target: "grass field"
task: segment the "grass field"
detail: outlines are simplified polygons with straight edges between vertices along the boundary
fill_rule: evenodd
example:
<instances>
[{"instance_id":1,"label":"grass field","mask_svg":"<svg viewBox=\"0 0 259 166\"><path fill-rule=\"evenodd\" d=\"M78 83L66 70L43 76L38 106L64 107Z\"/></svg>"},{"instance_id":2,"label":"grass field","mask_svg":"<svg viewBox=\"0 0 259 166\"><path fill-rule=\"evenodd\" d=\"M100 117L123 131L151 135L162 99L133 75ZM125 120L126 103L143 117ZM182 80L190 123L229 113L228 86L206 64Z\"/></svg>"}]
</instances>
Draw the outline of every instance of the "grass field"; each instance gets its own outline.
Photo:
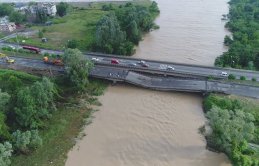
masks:
<instances>
[{"instance_id":1,"label":"grass field","mask_svg":"<svg viewBox=\"0 0 259 166\"><path fill-rule=\"evenodd\" d=\"M30 28L37 30L45 31L44 35L48 40L48 42L44 43L41 42L41 38L38 37L38 33L30 38L18 37L19 41L25 40L25 44L30 45L36 46L49 49L60 50L64 49L65 45L66 45L68 40L73 40L71 39L77 40L79 45L79 49L84 50L89 50L91 46L94 41L94 39L96 24L98 21L106 12L99 9L86 9L82 10L76 9L67 15L63 17L59 17L52 19L53 25L49 26L34 26ZM15 39L10 39L9 42L15 42Z\"/></svg>"}]
</instances>

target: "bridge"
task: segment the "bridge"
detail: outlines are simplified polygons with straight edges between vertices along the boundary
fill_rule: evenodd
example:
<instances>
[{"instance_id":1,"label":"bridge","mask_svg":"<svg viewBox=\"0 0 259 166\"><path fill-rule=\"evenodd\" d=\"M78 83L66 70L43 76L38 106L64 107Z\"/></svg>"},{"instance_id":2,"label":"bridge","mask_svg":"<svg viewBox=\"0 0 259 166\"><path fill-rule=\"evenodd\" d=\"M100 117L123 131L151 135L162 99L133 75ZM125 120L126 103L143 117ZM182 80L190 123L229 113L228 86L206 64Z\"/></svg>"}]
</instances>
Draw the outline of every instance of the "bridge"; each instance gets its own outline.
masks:
<instances>
[{"instance_id":1,"label":"bridge","mask_svg":"<svg viewBox=\"0 0 259 166\"><path fill-rule=\"evenodd\" d=\"M208 79L206 78L222 79L226 78L221 75L222 72L226 72L229 74L233 74L238 80L241 76L245 76L248 81L254 78L259 82L259 72L245 70L241 70L228 68L223 68L206 66L186 64L181 63L177 63L162 61L149 60L145 59L140 59L122 56L109 55L105 54L88 52L83 54L89 59L96 58L99 60L95 62L96 65L109 66L111 65L111 59L117 59L120 63L116 65L117 67L136 72L151 74L157 74L167 76L173 76L187 78L191 78ZM62 54L65 52L61 51L53 50L41 49L42 54L46 53L53 54ZM3 43L0 42L0 47L13 46L17 48L22 48L15 44ZM146 69L137 63L142 60L144 61L150 66ZM175 70L166 70L161 67L167 65L174 67ZM136 66L132 66L132 64L136 64Z\"/></svg>"},{"instance_id":2,"label":"bridge","mask_svg":"<svg viewBox=\"0 0 259 166\"><path fill-rule=\"evenodd\" d=\"M175 74L170 74L170 71L161 71L144 69L143 71L141 67L130 67L126 65L117 65L105 63L96 63L95 67L91 70L90 75L92 77L108 80L115 82L124 82L132 84L138 86L142 87L156 90L169 91L181 91L186 92L207 93L214 92L218 93L231 94L239 95L248 97L259 98L259 87L255 86L251 86L233 83L227 82L223 80L211 81L206 80L208 79L196 79L183 76L176 77ZM15 64L8 64L0 60L0 67L8 69L20 70L35 74L48 75L58 75L64 73L64 68L60 66L55 66L46 64L41 61L43 60L31 59L27 58L11 57L16 60ZM203 67L206 68L210 69L210 67Z\"/></svg>"}]
</instances>

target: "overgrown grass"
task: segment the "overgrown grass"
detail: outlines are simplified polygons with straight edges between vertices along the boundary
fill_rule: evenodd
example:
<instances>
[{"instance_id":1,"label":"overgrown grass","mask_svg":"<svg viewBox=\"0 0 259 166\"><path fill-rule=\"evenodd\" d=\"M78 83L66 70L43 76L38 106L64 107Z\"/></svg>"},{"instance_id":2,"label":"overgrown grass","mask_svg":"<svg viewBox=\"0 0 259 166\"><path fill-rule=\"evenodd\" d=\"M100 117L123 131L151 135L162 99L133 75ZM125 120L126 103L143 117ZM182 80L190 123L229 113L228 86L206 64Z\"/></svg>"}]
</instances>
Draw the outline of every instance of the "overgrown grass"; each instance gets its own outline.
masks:
<instances>
[{"instance_id":1,"label":"overgrown grass","mask_svg":"<svg viewBox=\"0 0 259 166\"><path fill-rule=\"evenodd\" d=\"M1 84L1 80L11 76L15 76L20 79L23 83L30 83L40 80L40 78L36 76L28 74L23 72L11 70L4 69L0 69L0 82ZM3 81L5 81L4 79Z\"/></svg>"}]
</instances>

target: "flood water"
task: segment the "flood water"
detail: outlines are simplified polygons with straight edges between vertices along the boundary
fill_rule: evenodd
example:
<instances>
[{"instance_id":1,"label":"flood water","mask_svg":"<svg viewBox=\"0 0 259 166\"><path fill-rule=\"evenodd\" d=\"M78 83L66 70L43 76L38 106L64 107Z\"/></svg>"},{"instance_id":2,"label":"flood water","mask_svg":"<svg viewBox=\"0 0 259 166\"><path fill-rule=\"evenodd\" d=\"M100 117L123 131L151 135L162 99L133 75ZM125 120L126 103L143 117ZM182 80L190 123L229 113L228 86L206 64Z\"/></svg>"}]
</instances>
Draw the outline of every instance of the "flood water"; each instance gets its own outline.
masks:
<instances>
[{"instance_id":1,"label":"flood water","mask_svg":"<svg viewBox=\"0 0 259 166\"><path fill-rule=\"evenodd\" d=\"M211 152L205 149L206 143L204 137L199 134L198 128L204 124L206 120L202 108L202 96L195 94L171 92L162 92L143 89L127 85L117 85L115 86L110 86L103 96L99 97L102 104L99 111L94 114L93 123L85 128L85 137L75 145L73 149L69 152L66 166L162 166L230 166L229 161L225 155ZM160 29L147 34L137 49L135 57L170 61L175 62L208 65L213 65L214 59L224 51L223 42L224 37L227 33L221 20L221 15L228 12L228 7L225 0L158 0L161 13L156 21Z\"/></svg>"}]
</instances>

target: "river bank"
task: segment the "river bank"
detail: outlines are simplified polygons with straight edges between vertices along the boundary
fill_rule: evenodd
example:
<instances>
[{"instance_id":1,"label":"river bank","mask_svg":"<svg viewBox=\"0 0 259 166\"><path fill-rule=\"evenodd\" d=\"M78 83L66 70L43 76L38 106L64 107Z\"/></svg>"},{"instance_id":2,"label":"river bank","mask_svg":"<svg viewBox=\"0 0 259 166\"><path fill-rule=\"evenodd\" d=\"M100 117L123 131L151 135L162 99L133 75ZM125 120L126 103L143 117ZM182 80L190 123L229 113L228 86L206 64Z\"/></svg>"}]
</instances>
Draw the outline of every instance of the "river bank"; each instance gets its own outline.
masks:
<instances>
[{"instance_id":1,"label":"river bank","mask_svg":"<svg viewBox=\"0 0 259 166\"><path fill-rule=\"evenodd\" d=\"M71 166L75 165L80 166L88 165L97 166L101 165L142 166L154 165L158 166L177 165L181 166L188 165L209 165L222 166L231 165L225 155L211 152L205 149L206 143L205 138L198 133L198 128L202 126L206 120L203 113L202 106L202 97L195 95L184 93L170 93L147 90L124 85L117 85L108 88L107 92L99 99L102 104L99 112L95 113L95 118L92 124L85 128L84 133L87 135L72 149L68 155L66 166ZM160 29L147 34L137 49L135 57L162 60L166 60L176 62L209 65L213 65L215 58L227 49L223 45L224 36L228 33L224 28L225 23L221 21L221 15L228 12L226 0L206 1L191 1L187 0L179 1L168 1L157 0L161 13L156 22L160 27Z\"/></svg>"}]
</instances>

